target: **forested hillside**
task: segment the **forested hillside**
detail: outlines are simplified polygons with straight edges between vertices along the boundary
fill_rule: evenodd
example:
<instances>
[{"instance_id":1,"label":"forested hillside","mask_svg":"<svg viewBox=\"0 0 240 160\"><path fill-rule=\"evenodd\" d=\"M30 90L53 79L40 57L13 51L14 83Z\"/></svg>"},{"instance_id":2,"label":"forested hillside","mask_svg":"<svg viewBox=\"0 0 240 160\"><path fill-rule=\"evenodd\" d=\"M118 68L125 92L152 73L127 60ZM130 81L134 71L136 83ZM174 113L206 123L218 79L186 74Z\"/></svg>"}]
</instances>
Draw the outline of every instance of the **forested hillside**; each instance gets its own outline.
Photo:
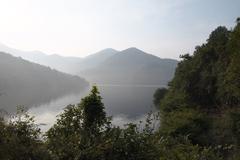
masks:
<instances>
[{"instance_id":1,"label":"forested hillside","mask_svg":"<svg viewBox=\"0 0 240 160\"><path fill-rule=\"evenodd\" d=\"M237 24L232 31L223 26L220 26L211 33L207 41L207 43L197 47L193 55L192 56L187 54L181 56L182 60L178 65L174 78L169 84L169 89L162 100L160 95L158 101L161 115L161 123L159 131L164 135L179 136L188 136L192 143L202 146L221 146L225 153L230 148L224 148L223 146L238 149L240 145L240 109L239 111L240 103L240 20L238 17ZM231 155L237 154L238 159L239 157L238 151L233 153L229 153L225 158Z\"/></svg>"},{"instance_id":2,"label":"forested hillside","mask_svg":"<svg viewBox=\"0 0 240 160\"><path fill-rule=\"evenodd\" d=\"M78 92L89 84L83 79L77 76L73 76L53 70L48 67L42 66L38 64L32 63L23 59L14 57L8 54L1 52L0 55L0 108L11 112L16 110L16 105L23 105L29 107L32 105L37 105L38 103L47 102L55 98L61 97L66 94Z\"/></svg>"},{"instance_id":3,"label":"forested hillside","mask_svg":"<svg viewBox=\"0 0 240 160\"><path fill-rule=\"evenodd\" d=\"M18 159L22 160L29 159L76 160L239 160L240 156L240 78L240 20L238 17L237 24L232 30L228 30L226 27L220 26L211 33L206 43L197 47L193 55L186 54L181 56L182 60L178 65L173 79L169 84L169 89L162 88L157 90L154 96L154 102L159 109L159 113L149 114L145 122L139 122L139 124L128 124L123 128L111 125L111 118L106 115L104 105L101 97L96 86L93 87L89 95L82 99L80 103L76 105L69 105L65 109L57 118L56 122L45 134L43 141L40 137L40 132L33 119L26 114L18 114L17 117L8 123L2 119L0 121L0 159Z\"/></svg>"}]
</instances>

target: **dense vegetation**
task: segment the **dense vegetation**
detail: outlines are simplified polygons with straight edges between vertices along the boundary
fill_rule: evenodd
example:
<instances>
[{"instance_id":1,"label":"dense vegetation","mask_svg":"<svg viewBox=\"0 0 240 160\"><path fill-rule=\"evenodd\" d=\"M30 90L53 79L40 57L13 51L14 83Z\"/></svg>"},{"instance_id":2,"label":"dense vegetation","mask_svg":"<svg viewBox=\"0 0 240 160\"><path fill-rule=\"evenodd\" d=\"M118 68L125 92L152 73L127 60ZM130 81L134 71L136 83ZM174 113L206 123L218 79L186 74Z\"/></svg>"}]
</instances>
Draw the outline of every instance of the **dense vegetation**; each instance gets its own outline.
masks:
<instances>
[{"instance_id":1,"label":"dense vegetation","mask_svg":"<svg viewBox=\"0 0 240 160\"><path fill-rule=\"evenodd\" d=\"M169 83L168 89L159 89L154 96L154 102L160 110L159 114L149 114L145 123L135 124L128 124L123 128L116 127L111 124L111 118L106 115L99 91L95 86L89 95L81 100L80 104L67 106L63 112L59 115L55 124L42 136L41 136L38 126L34 123L33 118L22 112L15 117L11 118L9 123L2 118L0 122L0 159L30 159L77 160L116 160L120 159L127 160L221 160L225 159L232 160L238 160L240 156L239 148L240 144L240 75L240 19L238 19L237 24L234 29L230 31L224 27L219 27L214 31L210 35L207 43L197 47L193 55L191 56L187 54L182 56L183 60L178 64L174 79Z\"/></svg>"},{"instance_id":2,"label":"dense vegetation","mask_svg":"<svg viewBox=\"0 0 240 160\"><path fill-rule=\"evenodd\" d=\"M101 98L96 87L93 87L90 95L82 99L80 104L76 105L70 105L66 107L62 114L59 115L55 124L42 136L37 125L34 123L34 119L20 108L19 112L8 121L1 119L0 128L0 159L7 160L23 160L30 159L39 160L43 159L58 160L108 160L117 159L131 160L140 159L138 160L159 159L165 160L172 159L205 159L210 157L214 159L218 159L218 155L215 155L213 148L203 148L192 144L186 137L176 138L168 136L164 137L159 134L153 119L157 120L157 115L149 115L144 125L128 124L123 128L116 127L111 124L111 118L106 116Z\"/></svg>"},{"instance_id":3,"label":"dense vegetation","mask_svg":"<svg viewBox=\"0 0 240 160\"><path fill-rule=\"evenodd\" d=\"M207 41L207 43L197 47L193 55L186 54L180 57L184 59L178 64L173 80L169 84L168 90L165 96L159 96L154 100L159 102L158 108L159 107L161 115L161 124L159 131L161 135L169 135L173 137L185 136L187 135L192 144L196 144L200 146L208 146L215 147L217 146L225 150L221 152L225 159L229 156L233 156L240 157L239 152L235 151L239 149L240 143L240 67L240 18L237 19L237 24L233 30L229 31L226 27L220 26L211 33Z\"/></svg>"}]
</instances>

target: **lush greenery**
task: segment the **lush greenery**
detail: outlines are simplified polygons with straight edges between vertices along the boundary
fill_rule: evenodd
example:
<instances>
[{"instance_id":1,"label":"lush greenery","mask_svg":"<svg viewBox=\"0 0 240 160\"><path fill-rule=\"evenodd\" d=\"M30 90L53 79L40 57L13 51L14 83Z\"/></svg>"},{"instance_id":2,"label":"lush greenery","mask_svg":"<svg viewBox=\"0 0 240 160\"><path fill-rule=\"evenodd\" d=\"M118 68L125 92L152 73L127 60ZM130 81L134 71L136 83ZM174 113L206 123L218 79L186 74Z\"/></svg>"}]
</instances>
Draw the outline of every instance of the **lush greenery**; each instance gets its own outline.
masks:
<instances>
[{"instance_id":1,"label":"lush greenery","mask_svg":"<svg viewBox=\"0 0 240 160\"><path fill-rule=\"evenodd\" d=\"M120 159L125 160L221 160L225 159L236 160L240 158L240 89L240 19L238 19L237 24L233 30L229 30L224 27L219 27L214 31L210 35L207 43L197 47L193 55L186 54L181 56L182 60L178 65L174 78L169 84L168 89L158 89L154 95L154 102L160 113L149 114L144 123L134 124L127 124L122 128L112 125L111 121L111 117L107 117L101 97L96 86L93 87L89 95L82 99L80 103L76 105L69 105L65 109L58 117L56 122L45 134L41 134L38 126L34 123L34 119L21 109L19 113L6 121L3 117L0 121L0 159L7 160L24 159L81 160L116 160Z\"/></svg>"},{"instance_id":2,"label":"lush greenery","mask_svg":"<svg viewBox=\"0 0 240 160\"><path fill-rule=\"evenodd\" d=\"M44 143L41 139L40 134L40 130L36 124L35 125L34 120L27 112L26 113L22 107L19 107L16 115L12 116L8 122L2 118L0 120L0 159L3 160L16 160L37 159L46 159L46 160L50 158L49 154L45 147Z\"/></svg>"},{"instance_id":3,"label":"lush greenery","mask_svg":"<svg viewBox=\"0 0 240 160\"><path fill-rule=\"evenodd\" d=\"M132 124L128 124L123 128L116 127L111 124L111 118L106 116L101 98L96 87L93 87L90 95L82 99L80 104L76 105L70 105L66 107L62 114L59 115L56 123L43 135L40 134L40 130L34 122L34 119L27 114L24 110L20 109L16 116L11 117L8 123L1 118L0 132L1 136L0 142L0 159L7 160L13 160L20 159L24 160L29 159L39 160L43 159L62 160L109 160L115 159L134 160L138 159L141 160L159 160L178 159L182 160L187 159L205 159L210 157L213 159L220 159L219 155L215 153L215 149L208 147L201 147L190 142L187 137L176 138L159 134L157 130L157 124L152 120L157 120L158 114L149 114L146 120L146 123L141 125Z\"/></svg>"},{"instance_id":4,"label":"lush greenery","mask_svg":"<svg viewBox=\"0 0 240 160\"><path fill-rule=\"evenodd\" d=\"M220 26L211 33L207 41L207 43L197 47L193 55L186 54L181 56L182 60L178 65L173 79L169 84L168 91L164 97L155 98L159 103L158 108L160 109L161 117L161 125L159 131L162 135L169 135L173 137L184 136L188 135L188 137L192 144L197 144L200 146L209 146L214 147L218 146L224 148L224 152L221 152L225 159L226 159L232 156L240 157L238 151L240 144L240 68L240 19L237 19L237 24L234 29L229 31L226 27Z\"/></svg>"}]
</instances>

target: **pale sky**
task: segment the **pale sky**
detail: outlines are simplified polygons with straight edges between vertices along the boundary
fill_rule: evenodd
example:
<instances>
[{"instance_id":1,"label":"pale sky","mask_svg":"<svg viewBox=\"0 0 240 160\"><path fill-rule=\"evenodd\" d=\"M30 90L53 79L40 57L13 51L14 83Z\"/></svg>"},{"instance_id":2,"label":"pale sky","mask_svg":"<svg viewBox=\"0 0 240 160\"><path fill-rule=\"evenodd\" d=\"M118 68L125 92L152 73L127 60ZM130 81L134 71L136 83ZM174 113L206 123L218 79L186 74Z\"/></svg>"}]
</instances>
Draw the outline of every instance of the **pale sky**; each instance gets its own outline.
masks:
<instances>
[{"instance_id":1,"label":"pale sky","mask_svg":"<svg viewBox=\"0 0 240 160\"><path fill-rule=\"evenodd\" d=\"M105 48L113 48L118 50L122 50L131 47L135 47L163 58L178 58L180 54L192 52L195 46L205 42L210 32L220 25L224 25L230 28L235 25L236 18L240 16L240 0L0 0L0 42L13 48L29 51L34 50L42 51L48 54L57 54L67 56L75 56L82 57L96 52Z\"/></svg>"}]
</instances>

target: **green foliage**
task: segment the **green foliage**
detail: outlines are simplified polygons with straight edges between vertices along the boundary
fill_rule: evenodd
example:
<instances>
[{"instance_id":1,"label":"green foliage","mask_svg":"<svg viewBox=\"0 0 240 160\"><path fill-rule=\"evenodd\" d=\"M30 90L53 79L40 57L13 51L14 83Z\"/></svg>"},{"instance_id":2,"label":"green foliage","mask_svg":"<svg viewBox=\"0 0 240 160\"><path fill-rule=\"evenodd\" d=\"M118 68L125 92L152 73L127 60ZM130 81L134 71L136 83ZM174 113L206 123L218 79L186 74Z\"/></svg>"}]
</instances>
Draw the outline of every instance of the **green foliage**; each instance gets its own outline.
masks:
<instances>
[{"instance_id":1,"label":"green foliage","mask_svg":"<svg viewBox=\"0 0 240 160\"><path fill-rule=\"evenodd\" d=\"M186 135L191 139L194 144L200 144L202 145L208 143L204 141L206 141L206 137L208 137L208 132L210 125L208 121L207 116L200 112L200 111L188 108L184 108L180 110L176 110L168 113L163 113L161 117L161 123L160 128L159 130L161 134L166 135L170 135L174 137L177 136L186 136Z\"/></svg>"},{"instance_id":2,"label":"green foliage","mask_svg":"<svg viewBox=\"0 0 240 160\"><path fill-rule=\"evenodd\" d=\"M185 93L184 93L177 91L172 90L168 92L167 93L163 99L162 99L160 104L159 106L160 112L164 113L165 112L170 112L174 110L176 110L180 108L186 108L184 107L189 106L189 100L188 102L189 96Z\"/></svg>"},{"instance_id":3,"label":"green foliage","mask_svg":"<svg viewBox=\"0 0 240 160\"><path fill-rule=\"evenodd\" d=\"M80 104L79 105L80 109L81 107L83 111L83 129L89 131L87 132L91 132L91 134L98 135L98 134L107 122L106 114L104 110L104 106L102 102L101 101L102 98L101 97L96 86L93 86L92 90L90 95L82 99Z\"/></svg>"},{"instance_id":4,"label":"green foliage","mask_svg":"<svg viewBox=\"0 0 240 160\"><path fill-rule=\"evenodd\" d=\"M228 49L229 44L231 39L233 35L224 27L219 27L211 33L207 42L207 43L197 47L195 51L193 57L187 54L180 56L184 59L179 64L176 70L175 76L170 85L170 89L172 92L176 92L187 95L189 98L189 103L204 106L214 106L219 103L223 98L218 96L219 88L223 88L221 82L225 81L226 76L224 76L227 69L232 60L237 58L231 58Z\"/></svg>"},{"instance_id":5,"label":"green foliage","mask_svg":"<svg viewBox=\"0 0 240 160\"><path fill-rule=\"evenodd\" d=\"M160 140L159 145L160 160L200 160L204 159L209 160L221 160L223 159L220 154L218 154L216 149L209 147L201 147L197 145L193 145L190 140L186 137L180 137L176 138L168 137L163 138L163 136Z\"/></svg>"},{"instance_id":6,"label":"green foliage","mask_svg":"<svg viewBox=\"0 0 240 160\"><path fill-rule=\"evenodd\" d=\"M175 73L175 76L169 84L169 90L161 101L159 108L161 115L159 132L162 135L174 137L183 136L187 136L192 144L196 144L202 146L210 146L214 148L216 146L225 146L225 148L231 147L220 152L222 157L232 159L237 157L239 149L240 113L239 111L240 101L240 25L238 19L237 24L231 32L225 27L220 26L211 33L207 41L207 43L197 47L193 55L186 54L181 56L183 60L179 63Z\"/></svg>"},{"instance_id":7,"label":"green foliage","mask_svg":"<svg viewBox=\"0 0 240 160\"><path fill-rule=\"evenodd\" d=\"M155 122L159 121L158 114L149 114L145 123L133 124L128 124L123 128L112 126L110 119L106 117L103 104L97 88L95 86L89 95L82 99L81 103L77 105L68 105L58 117L56 123L45 133L45 139L40 138L40 129L35 125L33 117L31 117L25 112L21 112L8 123L1 119L0 127L0 143L0 158L4 160L7 159L41 159L64 160L117 160L121 159L126 160L179 160L194 159L198 160L203 159L215 160L221 158L222 147L219 149L208 147L203 147L193 143L192 138L198 136L199 140L203 131L207 129L205 122L205 118L203 114L192 109L186 109L179 111L173 111L166 115L164 125L175 123L166 133L158 131L158 126ZM98 112L89 112L88 107L95 107L95 109L99 109ZM238 135L238 123L231 123L236 126L234 132ZM231 120L238 116L229 116ZM185 133L189 137L184 137ZM97 116L90 115L94 113ZM238 156L233 154L236 158Z\"/></svg>"},{"instance_id":8,"label":"green foliage","mask_svg":"<svg viewBox=\"0 0 240 160\"><path fill-rule=\"evenodd\" d=\"M0 125L0 132L1 136L0 141L1 141L0 146L0 159L7 160L14 160L18 159L19 160L34 159L38 160L45 159L49 159L49 156L44 144L41 140L40 134L40 130L34 122L34 118L30 116L29 115L23 108L19 108L17 114L10 119L10 122L7 122L2 119L1 118Z\"/></svg>"},{"instance_id":9,"label":"green foliage","mask_svg":"<svg viewBox=\"0 0 240 160\"><path fill-rule=\"evenodd\" d=\"M51 128L49 130L46 134L47 138L47 145L52 154L54 159L76 159L80 159L84 157L86 158L86 155L93 155L88 152L92 151L91 148L96 145L96 146L101 142L105 132L107 131L110 124L109 120L106 116L103 103L101 101L101 96L100 96L96 86L93 86L91 93L87 96L81 100L81 103L77 105L71 105L67 106L62 114L60 114L56 124Z\"/></svg>"},{"instance_id":10,"label":"green foliage","mask_svg":"<svg viewBox=\"0 0 240 160\"><path fill-rule=\"evenodd\" d=\"M210 160L221 159L219 154L215 149L206 147L201 147L186 138L173 138L176 137L182 137L186 134L191 137L199 136L196 142L200 141L201 137L207 129L208 125L205 121L205 117L199 112L192 110L185 109L180 112L171 112L170 115L165 115L165 116L173 119L165 119L165 123L161 124L174 123L176 124L166 133L158 132L155 123L158 119L158 114L149 114L146 120L145 125L141 123L139 125L133 124L128 124L123 128L115 127L111 125L105 114L102 102L96 87L94 87L89 96L83 98L79 105L69 105L59 117L55 125L46 133L47 139L47 145L53 159L59 160L63 159L86 160L117 160L121 159L126 160L171 160L178 159L182 160L189 159L208 159ZM99 107L97 112L87 112L91 110L86 107L95 107ZM88 114L96 114L96 116ZM166 139L163 135L167 135Z\"/></svg>"},{"instance_id":11,"label":"green foliage","mask_svg":"<svg viewBox=\"0 0 240 160\"><path fill-rule=\"evenodd\" d=\"M153 97L154 97L153 103L154 101L155 106L158 106L159 105L161 101L164 97L167 92L167 89L165 88L158 88L155 92Z\"/></svg>"},{"instance_id":12,"label":"green foliage","mask_svg":"<svg viewBox=\"0 0 240 160\"><path fill-rule=\"evenodd\" d=\"M55 159L70 159L68 160L74 159L74 155L76 155L78 151L79 148L78 143L85 140L80 135L79 137L81 130L82 132L82 121L81 123L82 115L82 111L78 108L73 105L70 105L65 108L63 113L61 114L57 120L56 124L55 124L50 128L46 134L47 138L46 144L51 153L52 158Z\"/></svg>"},{"instance_id":13,"label":"green foliage","mask_svg":"<svg viewBox=\"0 0 240 160\"><path fill-rule=\"evenodd\" d=\"M220 99L221 97L221 102L226 104L227 105L235 106L239 104L240 104L240 71L239 73L240 65L240 24L239 22L232 32L230 40L228 44L228 51L230 55L230 59L229 64L226 69L225 73L223 73L224 77L221 82L221 88L220 86L219 91L218 95Z\"/></svg>"}]
</instances>

